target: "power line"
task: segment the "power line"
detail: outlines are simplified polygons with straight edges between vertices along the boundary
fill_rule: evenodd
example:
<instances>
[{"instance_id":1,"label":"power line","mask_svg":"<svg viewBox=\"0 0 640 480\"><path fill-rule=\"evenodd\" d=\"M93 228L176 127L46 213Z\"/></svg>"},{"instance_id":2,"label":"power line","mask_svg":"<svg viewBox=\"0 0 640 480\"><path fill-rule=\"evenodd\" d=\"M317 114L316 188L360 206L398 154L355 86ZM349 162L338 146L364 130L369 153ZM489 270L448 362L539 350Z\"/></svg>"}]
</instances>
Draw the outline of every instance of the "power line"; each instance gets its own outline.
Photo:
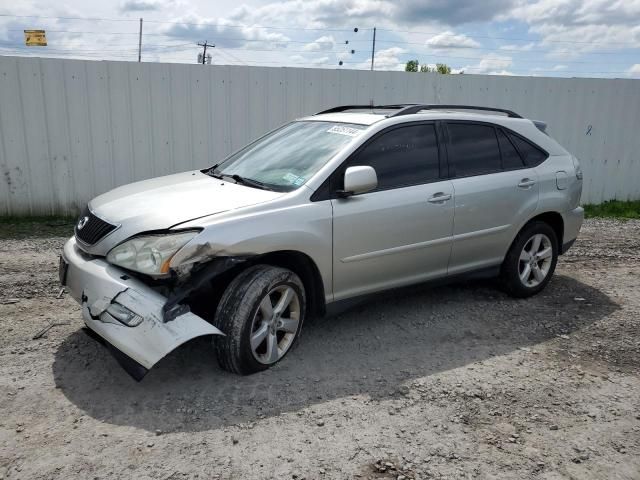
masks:
<instances>
[{"instance_id":1,"label":"power line","mask_svg":"<svg viewBox=\"0 0 640 480\"><path fill-rule=\"evenodd\" d=\"M531 42L532 38L520 37L507 37L484 35L472 34L463 32L453 33L431 32L406 30L384 29L380 29L388 32L397 33L422 34L425 35L436 35L444 37L452 37L464 35L465 37L472 38L480 38L498 40L521 41ZM564 40L545 40L546 42L551 43L589 44L612 45L634 45L634 49L638 47L636 42L600 42L586 41Z\"/></svg>"},{"instance_id":2,"label":"power line","mask_svg":"<svg viewBox=\"0 0 640 480\"><path fill-rule=\"evenodd\" d=\"M485 47L449 47L433 45L429 45L425 42L411 42L388 40L377 40L378 43L421 46L435 50L472 50L489 51L512 52L523 54L530 53L546 52L550 47L533 48L525 50L516 48L507 48L499 47L495 48ZM630 53L620 52L609 52L583 51L581 52L577 52L585 55L629 55L638 56L637 52ZM566 50L552 50L556 53L576 53L575 50L564 49ZM636 49L640 49L640 46L633 48Z\"/></svg>"},{"instance_id":3,"label":"power line","mask_svg":"<svg viewBox=\"0 0 640 480\"><path fill-rule=\"evenodd\" d=\"M399 45L407 45L422 46L433 51L454 50L471 50L505 52L514 52L523 55L527 54L548 53L548 50L541 48L527 50L499 48L475 47L453 48L430 46L425 43L417 42L409 42L389 40L376 40L376 43L381 43ZM244 42L246 43L255 42L277 44L308 44L312 41L288 40L280 40L250 39L234 37L226 37L216 37L220 40ZM54 30L47 30L48 33L87 34L96 35L139 35L139 32L108 32L86 31ZM637 53L627 52L578 52L583 55L607 55L630 56L637 56ZM183 38L164 33L142 33L143 37L154 36L181 39ZM565 53L570 54L576 52L573 50L554 50L554 53L560 54ZM369 42L369 40L356 39L349 42ZM8 31L22 32L22 30L12 29Z\"/></svg>"},{"instance_id":4,"label":"power line","mask_svg":"<svg viewBox=\"0 0 640 480\"><path fill-rule=\"evenodd\" d=\"M340 50L320 50L316 51L302 50L293 50L286 48L279 49L275 48L266 48L224 47L225 51L232 50L254 52L297 53L337 54L344 53ZM425 57L432 60L441 60L446 61L451 59L462 60L469 60L473 61L488 58L485 56L463 56L443 54L441 55L426 51L415 51L404 52L403 56ZM146 44L145 48L150 49L155 53L162 53L166 51L177 51L181 50L186 51L193 48L193 43L184 43L186 44L166 45ZM549 64L594 64L599 62L591 61L559 60L545 60L537 59L526 59L526 63ZM88 49L90 50L72 48L66 49L48 48L47 51L53 51L63 53L76 53L74 52L87 53L119 53L123 50L109 50ZM31 51L29 47L20 46L12 48L18 51ZM607 62L607 64L616 65L628 65L630 62ZM134 52L135 48L131 47L124 50Z\"/></svg>"},{"instance_id":5,"label":"power line","mask_svg":"<svg viewBox=\"0 0 640 480\"><path fill-rule=\"evenodd\" d=\"M205 22L190 22L155 20L146 20L147 23L204 27L241 28L249 28L277 30L317 31L330 32L352 32L352 29L340 28L321 28L281 26L269 25L234 25L223 23ZM509 37L477 34L466 32L451 33L432 31L428 31L378 28L377 30L393 33L415 34L448 37L453 37L463 35L469 38L480 38L494 40L501 40L531 42L533 39L526 37ZM0 17L23 18L36 18L75 21L133 22L137 22L137 19L119 19L95 17L73 17L29 15L0 14ZM605 42L595 41L561 40L545 40L546 43L560 43L594 45L627 45L633 48L638 48L637 42L621 42L609 41ZM373 28L365 28L360 30L368 31L373 31Z\"/></svg>"},{"instance_id":6,"label":"power line","mask_svg":"<svg viewBox=\"0 0 640 480\"><path fill-rule=\"evenodd\" d=\"M202 22L189 22L173 21L151 20L146 20L147 23L164 24L208 27L241 28L253 28L264 29L287 30L312 31L351 32L354 30L352 29L322 28L279 26L245 25L232 25L224 23ZM27 15L22 15L0 14L0 17L27 18L37 18L63 20L94 21L121 22L133 22L138 21L133 19L114 19L91 17L63 17L49 16Z\"/></svg>"}]
</instances>

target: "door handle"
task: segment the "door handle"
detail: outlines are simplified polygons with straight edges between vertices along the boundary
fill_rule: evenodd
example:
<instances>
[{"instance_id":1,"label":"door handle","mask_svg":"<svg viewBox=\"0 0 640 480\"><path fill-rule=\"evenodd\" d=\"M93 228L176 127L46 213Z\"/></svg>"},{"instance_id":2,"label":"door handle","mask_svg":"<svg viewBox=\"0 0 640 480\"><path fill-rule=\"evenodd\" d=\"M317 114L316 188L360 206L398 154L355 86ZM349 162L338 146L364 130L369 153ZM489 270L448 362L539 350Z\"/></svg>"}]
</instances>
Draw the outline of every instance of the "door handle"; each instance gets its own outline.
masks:
<instances>
[{"instance_id":1,"label":"door handle","mask_svg":"<svg viewBox=\"0 0 640 480\"><path fill-rule=\"evenodd\" d=\"M446 194L442 192L438 192L432 196L428 199L428 202L433 203L443 203L451 199L451 194Z\"/></svg>"},{"instance_id":2,"label":"door handle","mask_svg":"<svg viewBox=\"0 0 640 480\"><path fill-rule=\"evenodd\" d=\"M523 178L518 185L519 188L528 188L534 185L535 185L536 182L535 181L528 178Z\"/></svg>"}]
</instances>

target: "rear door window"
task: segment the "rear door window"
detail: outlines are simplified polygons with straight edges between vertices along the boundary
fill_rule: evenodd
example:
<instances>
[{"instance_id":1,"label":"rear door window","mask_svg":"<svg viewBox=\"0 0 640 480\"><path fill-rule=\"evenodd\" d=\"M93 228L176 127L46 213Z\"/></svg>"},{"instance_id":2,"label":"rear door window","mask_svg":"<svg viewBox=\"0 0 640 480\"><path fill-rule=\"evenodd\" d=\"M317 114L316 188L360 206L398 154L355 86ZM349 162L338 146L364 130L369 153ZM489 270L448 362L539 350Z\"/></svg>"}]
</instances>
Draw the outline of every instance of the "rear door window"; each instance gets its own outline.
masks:
<instances>
[{"instance_id":1,"label":"rear door window","mask_svg":"<svg viewBox=\"0 0 640 480\"><path fill-rule=\"evenodd\" d=\"M500 150L494 127L489 125L466 123L447 123L449 135L449 158L453 167L453 174L457 177L462 177L494 173L502 170Z\"/></svg>"}]
</instances>

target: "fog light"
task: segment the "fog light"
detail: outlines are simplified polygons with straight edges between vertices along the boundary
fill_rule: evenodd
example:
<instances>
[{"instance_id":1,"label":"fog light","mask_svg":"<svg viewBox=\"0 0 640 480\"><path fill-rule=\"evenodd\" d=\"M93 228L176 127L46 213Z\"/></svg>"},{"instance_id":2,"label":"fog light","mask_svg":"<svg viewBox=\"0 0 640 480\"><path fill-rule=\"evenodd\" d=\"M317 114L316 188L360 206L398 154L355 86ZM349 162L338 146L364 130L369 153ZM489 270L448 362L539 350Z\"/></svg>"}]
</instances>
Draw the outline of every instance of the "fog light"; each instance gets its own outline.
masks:
<instances>
[{"instance_id":1,"label":"fog light","mask_svg":"<svg viewBox=\"0 0 640 480\"><path fill-rule=\"evenodd\" d=\"M120 304L116 303L111 303L106 310L106 314L107 313L120 322L130 327L134 327L138 325L142 322L143 318L139 315Z\"/></svg>"}]
</instances>

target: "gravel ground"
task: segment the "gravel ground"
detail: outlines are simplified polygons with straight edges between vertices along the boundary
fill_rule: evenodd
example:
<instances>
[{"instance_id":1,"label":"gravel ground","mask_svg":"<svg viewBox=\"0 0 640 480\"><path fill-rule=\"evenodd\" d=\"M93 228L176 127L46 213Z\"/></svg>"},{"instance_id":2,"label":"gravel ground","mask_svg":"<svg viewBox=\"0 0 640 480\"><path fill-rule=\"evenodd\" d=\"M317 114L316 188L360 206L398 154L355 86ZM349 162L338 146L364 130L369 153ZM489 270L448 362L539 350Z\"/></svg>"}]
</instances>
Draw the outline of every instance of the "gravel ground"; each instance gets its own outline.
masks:
<instances>
[{"instance_id":1,"label":"gravel ground","mask_svg":"<svg viewBox=\"0 0 640 480\"><path fill-rule=\"evenodd\" d=\"M5 234L0 242L0 479L114 478L201 479L489 478L494 479L640 479L640 221L587 220L578 243L560 260L554 279L543 293L529 300L511 300L486 281L433 288L417 287L385 295L337 316L308 322L297 348L275 369L248 377L238 377L219 370L206 339L195 340L166 357L140 384L133 381L101 345L84 333L78 306L66 296L58 300L57 255L65 239L59 236ZM31 338L51 321L62 322L36 341Z\"/></svg>"}]
</instances>

